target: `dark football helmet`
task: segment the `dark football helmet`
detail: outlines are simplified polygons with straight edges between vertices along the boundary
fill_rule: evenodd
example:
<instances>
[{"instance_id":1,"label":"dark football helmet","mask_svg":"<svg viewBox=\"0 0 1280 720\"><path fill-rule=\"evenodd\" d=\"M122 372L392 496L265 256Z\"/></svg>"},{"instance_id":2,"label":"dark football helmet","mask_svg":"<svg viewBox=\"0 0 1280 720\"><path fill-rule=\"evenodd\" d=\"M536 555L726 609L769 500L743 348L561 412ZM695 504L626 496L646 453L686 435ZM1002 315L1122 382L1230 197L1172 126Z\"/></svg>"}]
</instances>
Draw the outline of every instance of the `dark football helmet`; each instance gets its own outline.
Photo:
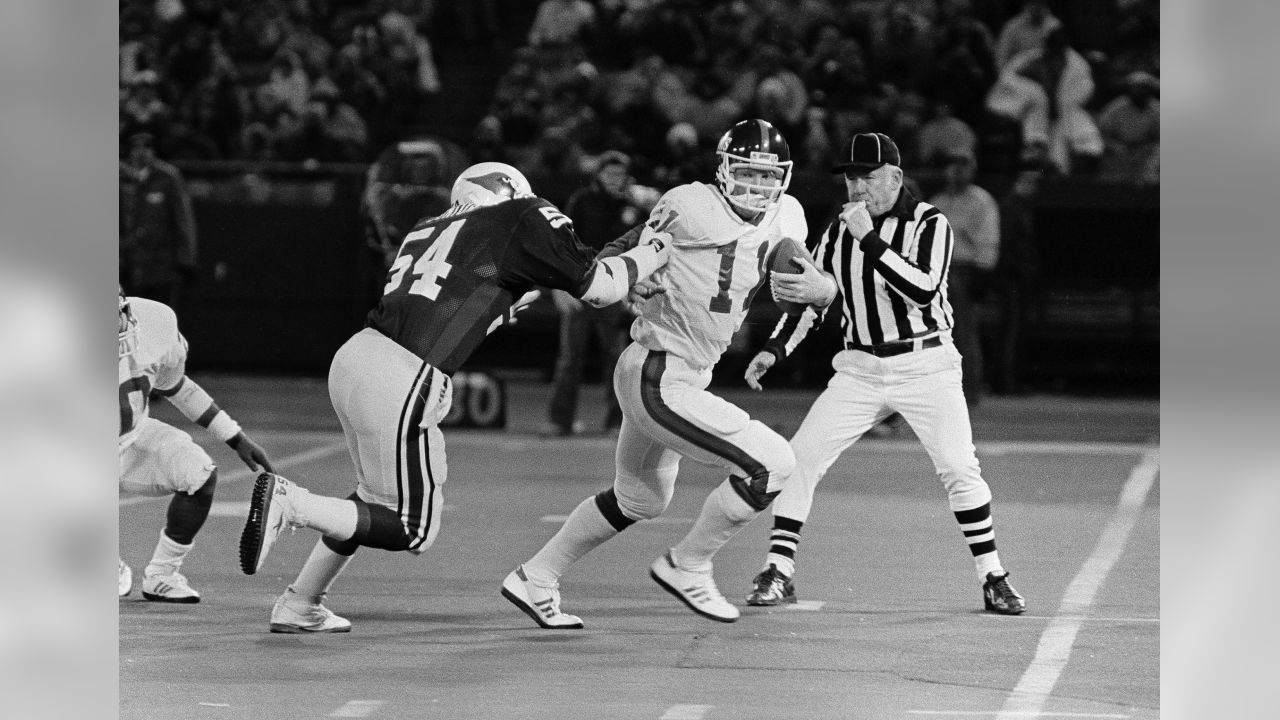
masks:
<instances>
[{"instance_id":1,"label":"dark football helmet","mask_svg":"<svg viewBox=\"0 0 1280 720\"><path fill-rule=\"evenodd\" d=\"M730 203L744 209L757 212L766 210L777 203L789 185L792 175L792 163L788 143L771 123L760 119L749 119L737 123L720 138L716 151L720 161L716 174L717 186ZM734 171L743 168L765 170L777 179L763 184L743 182L734 177Z\"/></svg>"}]
</instances>

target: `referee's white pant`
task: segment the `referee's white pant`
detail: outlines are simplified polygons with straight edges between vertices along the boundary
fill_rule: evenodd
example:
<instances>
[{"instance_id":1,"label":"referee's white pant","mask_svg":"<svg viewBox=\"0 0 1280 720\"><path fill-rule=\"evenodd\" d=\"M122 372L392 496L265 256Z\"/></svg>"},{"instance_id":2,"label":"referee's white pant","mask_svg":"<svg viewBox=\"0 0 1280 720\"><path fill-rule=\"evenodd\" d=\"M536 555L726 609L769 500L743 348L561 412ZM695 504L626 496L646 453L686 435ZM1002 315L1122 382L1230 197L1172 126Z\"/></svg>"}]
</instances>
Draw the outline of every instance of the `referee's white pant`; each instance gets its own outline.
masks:
<instances>
[{"instance_id":1,"label":"referee's white pant","mask_svg":"<svg viewBox=\"0 0 1280 720\"><path fill-rule=\"evenodd\" d=\"M814 403L791 442L797 460L796 469L773 504L773 515L805 521L810 513L815 489L838 456L870 429L896 411L906 420L928 453L947 492L951 511L961 511L979 507L991 501L990 489L980 474L966 401L961 386L961 356L949 340L940 346L883 358L852 349L837 353L831 362L835 372L828 385Z\"/></svg>"}]
</instances>

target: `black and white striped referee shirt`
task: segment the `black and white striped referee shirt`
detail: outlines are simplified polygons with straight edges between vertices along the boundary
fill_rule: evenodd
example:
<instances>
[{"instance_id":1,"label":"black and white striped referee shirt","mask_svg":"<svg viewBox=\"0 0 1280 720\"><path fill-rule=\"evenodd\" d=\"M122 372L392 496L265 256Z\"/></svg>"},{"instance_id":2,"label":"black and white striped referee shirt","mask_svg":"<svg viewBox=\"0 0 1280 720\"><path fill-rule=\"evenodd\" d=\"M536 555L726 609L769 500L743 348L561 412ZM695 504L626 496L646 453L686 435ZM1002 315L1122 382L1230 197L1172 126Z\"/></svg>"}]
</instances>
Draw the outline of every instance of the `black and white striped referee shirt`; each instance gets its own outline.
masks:
<instances>
[{"instance_id":1,"label":"black and white striped referee shirt","mask_svg":"<svg viewBox=\"0 0 1280 720\"><path fill-rule=\"evenodd\" d=\"M949 340L953 324L952 310L946 296L947 274L953 247L953 233L944 215L936 207L915 198L903 187L895 204L886 214L873 219L873 230L857 243L838 216L821 235L816 248L809 248L821 269L834 275L839 292L833 304L840 303L845 348L869 348L899 341L934 338ZM802 315L782 317L765 347L781 359L790 354L822 316L809 307Z\"/></svg>"}]
</instances>

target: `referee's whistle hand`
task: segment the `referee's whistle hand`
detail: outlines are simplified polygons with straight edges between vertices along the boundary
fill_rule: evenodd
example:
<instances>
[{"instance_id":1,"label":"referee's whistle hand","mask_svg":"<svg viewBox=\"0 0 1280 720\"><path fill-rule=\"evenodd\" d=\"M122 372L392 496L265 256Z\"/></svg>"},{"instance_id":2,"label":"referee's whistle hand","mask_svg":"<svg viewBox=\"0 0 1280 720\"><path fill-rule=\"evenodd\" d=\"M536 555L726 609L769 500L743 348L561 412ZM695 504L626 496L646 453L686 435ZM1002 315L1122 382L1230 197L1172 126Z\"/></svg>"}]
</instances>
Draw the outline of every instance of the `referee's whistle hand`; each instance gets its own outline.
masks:
<instances>
[{"instance_id":1,"label":"referee's whistle hand","mask_svg":"<svg viewBox=\"0 0 1280 720\"><path fill-rule=\"evenodd\" d=\"M872 220L868 212L864 201L854 201L844 203L840 215L841 219L854 239L860 239L873 229Z\"/></svg>"}]
</instances>

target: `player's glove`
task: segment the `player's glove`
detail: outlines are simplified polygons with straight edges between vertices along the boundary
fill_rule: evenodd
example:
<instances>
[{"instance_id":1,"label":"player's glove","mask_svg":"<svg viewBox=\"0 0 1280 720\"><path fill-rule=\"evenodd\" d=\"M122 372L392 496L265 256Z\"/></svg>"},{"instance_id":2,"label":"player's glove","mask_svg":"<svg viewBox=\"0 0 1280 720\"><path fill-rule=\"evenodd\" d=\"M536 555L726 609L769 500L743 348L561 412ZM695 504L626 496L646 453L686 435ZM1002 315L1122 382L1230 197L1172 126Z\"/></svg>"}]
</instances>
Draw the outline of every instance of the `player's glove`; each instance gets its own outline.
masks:
<instances>
[{"instance_id":1,"label":"player's glove","mask_svg":"<svg viewBox=\"0 0 1280 720\"><path fill-rule=\"evenodd\" d=\"M759 380L777 361L777 356L772 352L766 350L760 352L755 355L749 364L745 373L745 378L747 383L753 390L760 391L763 389Z\"/></svg>"}]
</instances>

